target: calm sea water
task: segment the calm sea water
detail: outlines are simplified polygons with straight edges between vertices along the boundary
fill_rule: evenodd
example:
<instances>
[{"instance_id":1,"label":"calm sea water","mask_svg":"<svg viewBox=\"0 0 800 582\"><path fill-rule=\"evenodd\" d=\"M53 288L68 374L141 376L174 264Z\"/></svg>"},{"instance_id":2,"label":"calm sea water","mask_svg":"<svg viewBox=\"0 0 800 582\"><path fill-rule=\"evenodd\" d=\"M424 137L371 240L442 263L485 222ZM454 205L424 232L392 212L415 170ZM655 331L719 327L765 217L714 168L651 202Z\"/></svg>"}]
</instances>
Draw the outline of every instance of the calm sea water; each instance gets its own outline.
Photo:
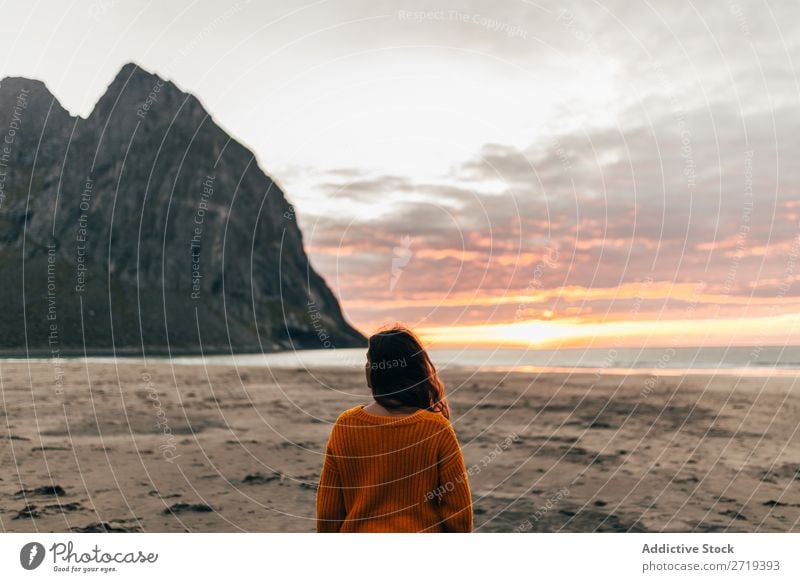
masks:
<instances>
[{"instance_id":1,"label":"calm sea water","mask_svg":"<svg viewBox=\"0 0 800 582\"><path fill-rule=\"evenodd\" d=\"M430 353L438 369L458 369L519 372L579 372L611 374L651 373L665 375L677 375L689 372L757 376L773 375L800 376L800 346L756 347L641 348L589 348L550 350L518 349L431 349ZM252 354L174 357L171 361L176 365L192 365L264 366L274 368L310 368L327 367L361 369L365 362L365 349L327 349L261 354ZM70 358L93 363L109 363L115 361L112 357ZM166 358L150 357L149 362L170 361ZM119 358L117 361L130 361L138 358Z\"/></svg>"},{"instance_id":2,"label":"calm sea water","mask_svg":"<svg viewBox=\"0 0 800 582\"><path fill-rule=\"evenodd\" d=\"M513 349L431 349L430 354L438 369L458 368L476 370L532 372L541 371L578 371L621 374L645 371L667 375L689 372L741 375L800 375L800 346L753 348L749 347L651 348L590 348L551 350ZM241 366L252 365L279 368L307 368L316 367L363 368L365 360L365 349L313 350L257 355L247 355L173 358L173 362L180 365L216 364Z\"/></svg>"}]
</instances>

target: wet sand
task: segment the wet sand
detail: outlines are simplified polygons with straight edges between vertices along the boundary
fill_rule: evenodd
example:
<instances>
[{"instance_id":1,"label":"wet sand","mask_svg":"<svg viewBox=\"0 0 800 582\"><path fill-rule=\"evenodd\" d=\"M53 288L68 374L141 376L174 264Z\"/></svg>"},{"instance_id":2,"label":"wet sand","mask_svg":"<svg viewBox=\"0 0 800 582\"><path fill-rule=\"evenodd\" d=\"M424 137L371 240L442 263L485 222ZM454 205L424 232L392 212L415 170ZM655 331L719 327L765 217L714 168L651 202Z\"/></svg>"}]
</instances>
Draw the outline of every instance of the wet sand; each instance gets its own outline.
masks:
<instances>
[{"instance_id":1,"label":"wet sand","mask_svg":"<svg viewBox=\"0 0 800 582\"><path fill-rule=\"evenodd\" d=\"M69 362L58 368L47 362L0 362L3 406L0 419L0 526L3 531L262 531L301 532L314 530L315 490L330 425L343 409L369 401L362 373L338 369L282 369L174 366L162 361L145 366L141 361L112 364ZM697 375L654 377L646 375L545 374L445 372L456 431L463 447L474 498L476 531L778 531L800 531L800 402L795 379Z\"/></svg>"}]
</instances>

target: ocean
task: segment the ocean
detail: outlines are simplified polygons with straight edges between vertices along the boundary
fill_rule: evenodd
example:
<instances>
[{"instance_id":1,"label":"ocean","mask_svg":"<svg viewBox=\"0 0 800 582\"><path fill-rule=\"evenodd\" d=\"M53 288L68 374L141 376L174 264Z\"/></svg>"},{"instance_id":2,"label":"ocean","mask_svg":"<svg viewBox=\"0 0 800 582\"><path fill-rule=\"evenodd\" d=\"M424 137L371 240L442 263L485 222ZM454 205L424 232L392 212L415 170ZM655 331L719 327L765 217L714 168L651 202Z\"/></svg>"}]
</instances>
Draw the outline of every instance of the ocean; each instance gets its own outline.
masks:
<instances>
[{"instance_id":1,"label":"ocean","mask_svg":"<svg viewBox=\"0 0 800 582\"><path fill-rule=\"evenodd\" d=\"M585 348L550 350L526 349L480 349L474 348L452 349L431 349L429 353L438 369L459 369L518 372L576 372L610 374L648 373L664 375L676 375L688 373L708 373L732 375L765 376L773 375L792 376L800 374L800 346L739 347ZM176 365L198 365L204 362L208 365L262 366L278 368L314 368L318 367L363 368L365 361L365 349L330 349L260 354L248 354L231 356L185 357L172 358Z\"/></svg>"},{"instance_id":2,"label":"ocean","mask_svg":"<svg viewBox=\"0 0 800 582\"><path fill-rule=\"evenodd\" d=\"M594 348L579 348L551 350L502 348L493 349L471 348L432 348L429 352L437 368L441 370L453 369L526 373L555 372L610 374L635 374L640 373L675 376L689 373L743 376L800 376L800 346L776 346L750 347L736 346L732 347ZM198 356L148 357L147 362L158 363L171 362L175 365L202 366L261 366L278 369L330 367L360 369L365 365L365 348L286 351L274 353ZM127 357L66 357L65 360L93 363L103 363L143 361L141 357ZM0 361L25 361L21 358L0 358ZM46 358L31 358L30 362L47 362Z\"/></svg>"}]
</instances>

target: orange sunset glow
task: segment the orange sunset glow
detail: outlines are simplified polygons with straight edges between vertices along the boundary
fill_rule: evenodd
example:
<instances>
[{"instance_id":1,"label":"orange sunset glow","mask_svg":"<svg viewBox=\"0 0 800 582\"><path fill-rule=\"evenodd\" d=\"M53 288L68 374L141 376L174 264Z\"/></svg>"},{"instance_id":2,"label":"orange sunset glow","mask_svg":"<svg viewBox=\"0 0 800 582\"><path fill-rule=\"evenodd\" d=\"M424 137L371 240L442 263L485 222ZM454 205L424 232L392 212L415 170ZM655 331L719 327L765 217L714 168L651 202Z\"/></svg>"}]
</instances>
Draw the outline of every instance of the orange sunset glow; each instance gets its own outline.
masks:
<instances>
[{"instance_id":1,"label":"orange sunset glow","mask_svg":"<svg viewBox=\"0 0 800 582\"><path fill-rule=\"evenodd\" d=\"M446 347L454 346L544 348L599 347L724 346L779 345L800 343L800 314L721 320L717 319L621 321L597 321L566 318L556 321L530 321L502 324L419 328L420 335L432 345Z\"/></svg>"}]
</instances>

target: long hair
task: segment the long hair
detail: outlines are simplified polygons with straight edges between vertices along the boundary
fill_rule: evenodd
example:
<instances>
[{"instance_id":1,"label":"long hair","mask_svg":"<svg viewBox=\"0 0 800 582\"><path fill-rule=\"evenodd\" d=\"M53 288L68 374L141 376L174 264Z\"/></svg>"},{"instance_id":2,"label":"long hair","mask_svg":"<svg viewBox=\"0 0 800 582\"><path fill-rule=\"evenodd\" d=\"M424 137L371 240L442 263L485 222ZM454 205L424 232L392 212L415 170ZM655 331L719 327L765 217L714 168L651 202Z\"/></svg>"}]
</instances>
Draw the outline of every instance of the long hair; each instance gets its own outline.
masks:
<instances>
[{"instance_id":1,"label":"long hair","mask_svg":"<svg viewBox=\"0 0 800 582\"><path fill-rule=\"evenodd\" d=\"M445 389L430 358L417 337L410 329L400 326L395 326L378 332L369 338L368 347L367 375L374 399L381 405L388 409L407 406L425 409L440 413L449 419L450 412L445 395Z\"/></svg>"}]
</instances>

